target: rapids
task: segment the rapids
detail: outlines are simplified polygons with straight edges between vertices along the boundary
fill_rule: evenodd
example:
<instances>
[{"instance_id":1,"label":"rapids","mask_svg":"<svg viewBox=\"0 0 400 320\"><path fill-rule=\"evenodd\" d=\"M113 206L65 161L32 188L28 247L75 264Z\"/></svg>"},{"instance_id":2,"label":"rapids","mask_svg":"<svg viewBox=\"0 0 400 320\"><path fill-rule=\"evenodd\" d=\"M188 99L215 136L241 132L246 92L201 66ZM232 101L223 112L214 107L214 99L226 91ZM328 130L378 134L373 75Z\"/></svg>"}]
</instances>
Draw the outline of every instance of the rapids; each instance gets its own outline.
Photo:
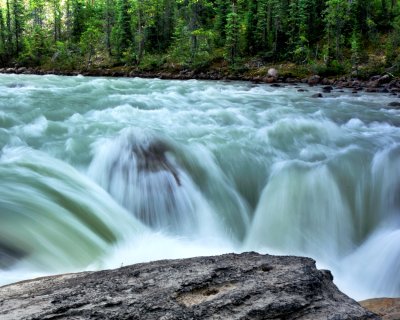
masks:
<instances>
[{"instance_id":1,"label":"rapids","mask_svg":"<svg viewBox=\"0 0 400 320\"><path fill-rule=\"evenodd\" d=\"M265 253L306 255L316 259L319 267L331 269L340 289L356 299L381 296L400 296L400 129L400 111L384 108L388 103L399 98L381 94L354 94L335 90L321 99L310 98L319 89L306 87L310 91L298 92L298 87L273 88L267 85L240 82L170 81L155 79L101 78L19 75L0 75L0 285L32 277L56 273L107 268L157 259L186 257L252 250Z\"/></svg>"}]
</instances>

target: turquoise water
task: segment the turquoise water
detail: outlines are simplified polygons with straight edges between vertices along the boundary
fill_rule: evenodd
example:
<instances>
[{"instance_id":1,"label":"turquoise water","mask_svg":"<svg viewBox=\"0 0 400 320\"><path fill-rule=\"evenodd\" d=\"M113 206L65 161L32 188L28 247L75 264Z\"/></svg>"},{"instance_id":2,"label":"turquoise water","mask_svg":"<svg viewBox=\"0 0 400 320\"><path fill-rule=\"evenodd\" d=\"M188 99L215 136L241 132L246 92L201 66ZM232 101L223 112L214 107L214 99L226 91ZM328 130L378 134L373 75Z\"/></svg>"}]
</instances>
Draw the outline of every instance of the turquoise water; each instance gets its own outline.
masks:
<instances>
[{"instance_id":1,"label":"turquoise water","mask_svg":"<svg viewBox=\"0 0 400 320\"><path fill-rule=\"evenodd\" d=\"M372 94L355 95L348 92L333 91L322 99L310 98L319 88L309 88L303 93L295 86L280 88L241 82L175 81L146 79L0 75L0 284L53 273L107 268L164 258L175 258L252 250L266 253L307 255L316 259L319 267L332 269L338 287L357 299L378 296L400 296L400 286L400 111L383 108L398 97Z\"/></svg>"}]
</instances>

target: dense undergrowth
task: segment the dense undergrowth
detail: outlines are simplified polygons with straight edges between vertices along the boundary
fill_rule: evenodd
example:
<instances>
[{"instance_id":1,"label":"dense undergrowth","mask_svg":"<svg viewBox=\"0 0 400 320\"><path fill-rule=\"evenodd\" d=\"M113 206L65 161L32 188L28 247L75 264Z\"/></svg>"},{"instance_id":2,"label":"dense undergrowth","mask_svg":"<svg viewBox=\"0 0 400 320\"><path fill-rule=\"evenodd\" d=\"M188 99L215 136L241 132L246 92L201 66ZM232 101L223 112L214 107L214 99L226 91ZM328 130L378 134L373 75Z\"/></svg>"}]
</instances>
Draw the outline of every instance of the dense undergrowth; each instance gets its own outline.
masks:
<instances>
[{"instance_id":1,"label":"dense undergrowth","mask_svg":"<svg viewBox=\"0 0 400 320\"><path fill-rule=\"evenodd\" d=\"M344 75L349 75L363 79L376 74L388 73L395 76L400 76L400 4L394 0L235 0L31 0L0 0L0 67L37 67L43 70L79 71L109 68L120 70L127 68L142 72L165 71L175 73L188 71L203 72L215 71L232 74L265 75L270 66L277 68L281 74L300 78L314 73L326 77Z\"/></svg>"}]
</instances>

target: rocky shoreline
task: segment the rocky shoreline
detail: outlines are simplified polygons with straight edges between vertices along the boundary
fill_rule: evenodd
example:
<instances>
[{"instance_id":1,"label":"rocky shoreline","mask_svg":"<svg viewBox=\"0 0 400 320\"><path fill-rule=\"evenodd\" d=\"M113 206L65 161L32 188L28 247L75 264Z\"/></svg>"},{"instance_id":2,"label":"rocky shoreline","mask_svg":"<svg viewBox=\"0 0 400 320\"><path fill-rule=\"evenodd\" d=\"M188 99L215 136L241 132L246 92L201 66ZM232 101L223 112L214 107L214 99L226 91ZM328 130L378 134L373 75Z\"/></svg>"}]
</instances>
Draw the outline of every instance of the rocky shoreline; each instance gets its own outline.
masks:
<instances>
[{"instance_id":1,"label":"rocky shoreline","mask_svg":"<svg viewBox=\"0 0 400 320\"><path fill-rule=\"evenodd\" d=\"M169 320L176 319L313 319L343 319L381 319L377 315L363 308L356 302L339 291L332 281L333 277L329 271L316 269L314 260L302 257L261 255L253 252L174 260L164 260L122 267L118 269L53 276L36 279L0 287L0 318L4 320L11 319L151 319Z\"/></svg>"},{"instance_id":2,"label":"rocky shoreline","mask_svg":"<svg viewBox=\"0 0 400 320\"><path fill-rule=\"evenodd\" d=\"M42 75L49 74L71 76L81 75L86 76L113 77L133 77L184 80L196 79L201 80L251 81L257 83L266 83L274 86L278 86L286 84L307 84L311 86L319 85L324 86L323 91L328 93L332 88L341 89L351 89L353 93L363 92L376 93L387 93L395 95L400 94L400 79L387 74L373 76L367 80L343 76L338 78L325 78L318 75L314 75L304 78L291 77L290 75L280 76L274 68L270 69L265 75L233 74L223 70L219 71L214 70L206 71L181 70L165 71L143 71L136 69L123 67L119 68L102 68L78 71L58 70L46 70L38 68L15 67L13 68L0 68L0 73L9 74L31 74Z\"/></svg>"}]
</instances>

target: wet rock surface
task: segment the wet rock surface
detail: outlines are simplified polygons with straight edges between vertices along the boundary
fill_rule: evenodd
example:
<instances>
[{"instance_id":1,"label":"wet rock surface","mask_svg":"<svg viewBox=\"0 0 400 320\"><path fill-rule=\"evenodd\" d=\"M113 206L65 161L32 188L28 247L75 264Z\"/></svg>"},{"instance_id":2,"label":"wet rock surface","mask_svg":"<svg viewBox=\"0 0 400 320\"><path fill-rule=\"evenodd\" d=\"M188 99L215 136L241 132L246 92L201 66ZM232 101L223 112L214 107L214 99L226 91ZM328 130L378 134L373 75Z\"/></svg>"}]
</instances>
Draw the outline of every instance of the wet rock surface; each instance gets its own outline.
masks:
<instances>
[{"instance_id":1,"label":"wet rock surface","mask_svg":"<svg viewBox=\"0 0 400 320\"><path fill-rule=\"evenodd\" d=\"M21 282L0 288L0 319L7 319L197 319L347 319L380 319L376 315L364 309L357 303L339 291L333 283L330 272L316 269L314 260L307 258L285 256L285 257L262 255L255 253L243 253L209 257L202 257L178 260L166 260L133 265L113 270L62 275Z\"/></svg>"},{"instance_id":2,"label":"wet rock surface","mask_svg":"<svg viewBox=\"0 0 400 320\"><path fill-rule=\"evenodd\" d=\"M388 108L399 109L400 109L400 102L396 101L395 102L391 102L388 104Z\"/></svg>"}]
</instances>

